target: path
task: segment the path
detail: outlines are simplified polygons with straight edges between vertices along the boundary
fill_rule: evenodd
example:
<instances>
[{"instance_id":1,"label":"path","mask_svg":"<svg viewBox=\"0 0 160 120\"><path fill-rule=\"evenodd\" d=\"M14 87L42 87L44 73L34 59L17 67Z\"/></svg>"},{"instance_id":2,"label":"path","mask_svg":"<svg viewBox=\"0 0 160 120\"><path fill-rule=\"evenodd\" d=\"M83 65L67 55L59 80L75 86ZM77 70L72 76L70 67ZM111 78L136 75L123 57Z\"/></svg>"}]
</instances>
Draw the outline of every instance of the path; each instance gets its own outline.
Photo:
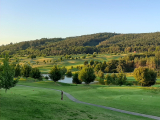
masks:
<instances>
[{"instance_id":1,"label":"path","mask_svg":"<svg viewBox=\"0 0 160 120\"><path fill-rule=\"evenodd\" d=\"M64 92L63 92L69 99L77 103L86 104L86 105L90 105L102 108L110 110L119 112L133 115L145 117L154 119L159 120L160 120L160 117L149 115L139 113L127 111L114 108L110 107L108 107L100 105L93 104L84 102L78 100L68 93ZM22 85L18 85L18 86L22 86L29 87L38 88L49 89L61 92L61 90L54 89L50 88L37 87L29 86Z\"/></svg>"}]
</instances>

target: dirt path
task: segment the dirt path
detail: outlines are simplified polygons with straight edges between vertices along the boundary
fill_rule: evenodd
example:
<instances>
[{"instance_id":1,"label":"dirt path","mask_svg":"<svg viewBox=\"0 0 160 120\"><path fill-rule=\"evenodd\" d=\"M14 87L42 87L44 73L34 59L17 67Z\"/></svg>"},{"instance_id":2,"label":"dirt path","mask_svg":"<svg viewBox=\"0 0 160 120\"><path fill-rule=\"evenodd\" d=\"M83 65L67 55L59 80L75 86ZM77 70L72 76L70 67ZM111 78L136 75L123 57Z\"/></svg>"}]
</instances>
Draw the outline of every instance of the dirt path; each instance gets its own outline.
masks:
<instances>
[{"instance_id":1,"label":"dirt path","mask_svg":"<svg viewBox=\"0 0 160 120\"><path fill-rule=\"evenodd\" d=\"M127 111L114 108L110 107L108 107L100 105L93 104L84 102L78 100L68 93L64 92L63 92L69 99L77 103L86 104L86 105L90 105L102 108L110 110L119 112L133 115L145 117L154 119L159 120L160 120L160 117L149 115L139 113ZM49 89L61 92L61 90L53 89L49 88L37 87L33 87L34 88L38 88ZM17 85L20 86L31 87L33 86Z\"/></svg>"}]
</instances>

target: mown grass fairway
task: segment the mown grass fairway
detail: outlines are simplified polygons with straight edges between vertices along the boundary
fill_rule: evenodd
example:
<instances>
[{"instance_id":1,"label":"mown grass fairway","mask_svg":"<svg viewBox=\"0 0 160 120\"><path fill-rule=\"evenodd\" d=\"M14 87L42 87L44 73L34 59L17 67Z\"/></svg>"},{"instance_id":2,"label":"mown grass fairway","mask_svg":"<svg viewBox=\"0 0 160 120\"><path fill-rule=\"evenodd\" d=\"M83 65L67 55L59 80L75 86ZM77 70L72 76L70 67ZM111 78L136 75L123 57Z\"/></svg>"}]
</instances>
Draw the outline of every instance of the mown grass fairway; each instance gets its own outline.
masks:
<instances>
[{"instance_id":1,"label":"mown grass fairway","mask_svg":"<svg viewBox=\"0 0 160 120\"><path fill-rule=\"evenodd\" d=\"M97 108L97 107L80 104L74 102L70 100L65 96L63 101L60 100L60 92L55 91L53 90L41 88L36 88L20 86L16 86L5 93L3 89L0 90L0 106L1 104L0 110L1 116L0 114L0 119L3 120L75 120L73 119L82 120L87 120L91 119L98 120L144 120L150 120L150 119L142 117L125 114L112 111L101 108ZM46 88L50 84L46 84L42 82L39 83L34 83L31 85L35 85L41 87L45 85ZM53 88L59 86L57 85L53 86L55 85L51 84ZM68 89L69 91L69 86L63 86L64 88L67 87L66 90ZM78 88L80 87L74 86ZM73 90L71 86L70 89L72 89Z\"/></svg>"},{"instance_id":2,"label":"mown grass fairway","mask_svg":"<svg viewBox=\"0 0 160 120\"><path fill-rule=\"evenodd\" d=\"M46 82L32 82L34 83L26 82L20 82L19 84L27 85L32 86L36 86L40 87L51 88L62 90L69 93L79 100L82 101L90 103L96 104L113 107L116 108L130 111L147 114L156 116L160 116L159 112L160 110L160 103L159 105L160 97L160 90L158 87L158 86L154 88L155 87L128 87L124 86L120 87L116 86L93 85L86 86L84 85L80 85L76 86L76 85L60 83L56 85L55 84L54 82L50 81Z\"/></svg>"}]
</instances>

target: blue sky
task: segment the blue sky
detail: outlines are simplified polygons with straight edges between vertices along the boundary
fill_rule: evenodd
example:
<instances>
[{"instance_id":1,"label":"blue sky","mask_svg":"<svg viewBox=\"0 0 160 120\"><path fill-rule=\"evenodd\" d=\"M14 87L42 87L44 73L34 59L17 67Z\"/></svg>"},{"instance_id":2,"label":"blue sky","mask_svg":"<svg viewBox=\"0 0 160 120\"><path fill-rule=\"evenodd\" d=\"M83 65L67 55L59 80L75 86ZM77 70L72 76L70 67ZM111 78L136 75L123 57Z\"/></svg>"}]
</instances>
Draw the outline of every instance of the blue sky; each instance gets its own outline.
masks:
<instances>
[{"instance_id":1,"label":"blue sky","mask_svg":"<svg viewBox=\"0 0 160 120\"><path fill-rule=\"evenodd\" d=\"M5 44L9 44L10 42L14 43L22 41L35 40L35 39L46 38L63 37L61 38L72 36L77 36L86 34L90 34L102 32L130 33L138 33L155 32L160 31L160 0L0 0L0 45Z\"/></svg>"}]
</instances>

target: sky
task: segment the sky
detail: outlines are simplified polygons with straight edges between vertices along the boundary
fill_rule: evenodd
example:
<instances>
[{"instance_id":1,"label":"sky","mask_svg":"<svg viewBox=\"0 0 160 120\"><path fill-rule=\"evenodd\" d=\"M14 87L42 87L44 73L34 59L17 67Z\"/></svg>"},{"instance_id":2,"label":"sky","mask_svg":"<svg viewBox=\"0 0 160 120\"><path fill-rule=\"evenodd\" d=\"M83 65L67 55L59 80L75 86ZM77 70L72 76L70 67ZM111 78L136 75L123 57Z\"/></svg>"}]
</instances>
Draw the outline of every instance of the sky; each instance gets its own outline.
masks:
<instances>
[{"instance_id":1,"label":"sky","mask_svg":"<svg viewBox=\"0 0 160 120\"><path fill-rule=\"evenodd\" d=\"M73 36L77 36L89 34L106 32L127 33L145 33L156 32L160 31L160 0L0 0L0 45L5 44L13 43L17 43L23 41L33 40L43 38L50 38L61 37L63 38Z\"/></svg>"}]
</instances>

